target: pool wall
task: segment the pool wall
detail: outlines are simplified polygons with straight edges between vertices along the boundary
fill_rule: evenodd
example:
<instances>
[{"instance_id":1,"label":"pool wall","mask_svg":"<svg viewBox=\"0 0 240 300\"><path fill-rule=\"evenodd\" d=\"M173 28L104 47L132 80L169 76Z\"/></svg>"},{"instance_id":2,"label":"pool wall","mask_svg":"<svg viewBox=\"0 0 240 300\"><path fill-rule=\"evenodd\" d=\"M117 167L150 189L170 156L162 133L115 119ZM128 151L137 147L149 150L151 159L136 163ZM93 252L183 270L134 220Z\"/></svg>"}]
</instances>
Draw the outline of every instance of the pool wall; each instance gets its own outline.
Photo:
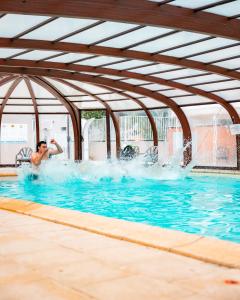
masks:
<instances>
[{"instance_id":1,"label":"pool wall","mask_svg":"<svg viewBox=\"0 0 240 300\"><path fill-rule=\"evenodd\" d=\"M27 215L49 221L99 234L113 238L124 240L142 245L159 249L193 258L227 267L236 268L240 268L240 244L202 236L194 234L190 234L186 233L138 223L131 222L107 217L60 208L36 203L31 201L11 199L10 198L0 197L0 209L10 211Z\"/></svg>"}]
</instances>

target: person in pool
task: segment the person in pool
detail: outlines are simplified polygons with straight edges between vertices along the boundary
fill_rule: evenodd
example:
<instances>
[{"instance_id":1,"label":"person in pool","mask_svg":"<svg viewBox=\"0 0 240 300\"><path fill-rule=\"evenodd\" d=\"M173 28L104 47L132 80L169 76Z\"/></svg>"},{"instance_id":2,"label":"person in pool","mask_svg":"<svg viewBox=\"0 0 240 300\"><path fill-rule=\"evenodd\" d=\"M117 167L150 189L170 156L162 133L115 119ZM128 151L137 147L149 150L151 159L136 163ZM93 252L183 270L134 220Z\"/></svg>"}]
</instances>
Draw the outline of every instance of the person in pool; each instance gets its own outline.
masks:
<instances>
[{"instance_id":1,"label":"person in pool","mask_svg":"<svg viewBox=\"0 0 240 300\"><path fill-rule=\"evenodd\" d=\"M32 154L31 159L32 166L37 167L39 167L42 161L43 160L47 160L51 157L50 156L59 154L63 153L63 151L60 145L53 139L51 139L50 143L56 146L56 149L52 149L47 147L47 143L45 141L41 141L37 144L36 148L36 152Z\"/></svg>"}]
</instances>

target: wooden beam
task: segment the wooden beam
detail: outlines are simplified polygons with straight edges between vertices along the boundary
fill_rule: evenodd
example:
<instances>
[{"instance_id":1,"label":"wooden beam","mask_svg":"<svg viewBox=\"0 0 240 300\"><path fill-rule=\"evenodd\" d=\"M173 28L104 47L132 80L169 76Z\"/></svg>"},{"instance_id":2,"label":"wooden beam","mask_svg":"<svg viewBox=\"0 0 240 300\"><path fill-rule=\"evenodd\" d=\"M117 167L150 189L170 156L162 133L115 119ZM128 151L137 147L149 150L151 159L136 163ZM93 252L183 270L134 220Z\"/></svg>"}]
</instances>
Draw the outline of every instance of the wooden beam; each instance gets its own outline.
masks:
<instances>
[{"instance_id":1,"label":"wooden beam","mask_svg":"<svg viewBox=\"0 0 240 300\"><path fill-rule=\"evenodd\" d=\"M24 77L24 80L29 91L30 95L31 96L34 109L35 115L36 139L36 143L39 143L40 139L40 133L39 116L37 104L36 98L30 81L29 78Z\"/></svg>"},{"instance_id":2,"label":"wooden beam","mask_svg":"<svg viewBox=\"0 0 240 300\"><path fill-rule=\"evenodd\" d=\"M0 0L0 13L12 13L38 15L43 15L61 17L86 18L104 20L132 23L144 25L160 26L177 29L201 33L227 38L236 39L240 39L240 20L230 19L223 16L205 12L195 12L191 9L174 6L168 4L160 6L156 3L143 0L120 0L116 1L110 0L93 0L89 1L83 0L67 0L63 1L51 0L36 0L32 1L14 0Z\"/></svg>"},{"instance_id":3,"label":"wooden beam","mask_svg":"<svg viewBox=\"0 0 240 300\"><path fill-rule=\"evenodd\" d=\"M116 48L107 47L99 46L91 46L83 44L79 44L62 42L53 42L37 40L19 39L16 40L8 38L0 38L0 47L11 48L16 48L36 50L41 50L62 51L68 53L83 53L97 55L112 56L116 57L140 60L159 63L163 63L172 65L176 65L184 67L218 74L229 78L236 79L240 80L240 72L209 64L189 59L176 58L176 57L158 54L154 54L143 52L131 50L124 50ZM11 65L11 60L0 59L1 64L6 65L6 64ZM121 72L122 71L118 71L120 76ZM39 66L42 62L38 62ZM70 63L65 65L71 65Z\"/></svg>"},{"instance_id":4,"label":"wooden beam","mask_svg":"<svg viewBox=\"0 0 240 300\"><path fill-rule=\"evenodd\" d=\"M6 94L1 104L0 111L0 138L1 136L1 129L2 119L4 108L5 107L8 100L11 95L19 83L19 82L23 79L18 77L17 79L13 80L13 81Z\"/></svg>"},{"instance_id":5,"label":"wooden beam","mask_svg":"<svg viewBox=\"0 0 240 300\"><path fill-rule=\"evenodd\" d=\"M121 148L120 129L118 121L115 115L112 111L110 106L103 100L97 96L96 95L92 95L91 93L84 89L79 87L76 85L67 81L60 79L56 79L56 78L54 79L74 89L87 94L88 95L92 97L97 101L103 105L105 107L112 119L115 130L116 138L116 157L119 158L121 149Z\"/></svg>"},{"instance_id":6,"label":"wooden beam","mask_svg":"<svg viewBox=\"0 0 240 300\"><path fill-rule=\"evenodd\" d=\"M53 86L48 82L44 79L40 77L32 76L31 75L30 79L47 90L50 93L56 97L65 107L69 113L71 117L73 129L74 137L75 160L79 160L79 140L80 140L78 128L78 124L75 112L73 107L71 103L69 103L59 90Z\"/></svg>"}]
</instances>

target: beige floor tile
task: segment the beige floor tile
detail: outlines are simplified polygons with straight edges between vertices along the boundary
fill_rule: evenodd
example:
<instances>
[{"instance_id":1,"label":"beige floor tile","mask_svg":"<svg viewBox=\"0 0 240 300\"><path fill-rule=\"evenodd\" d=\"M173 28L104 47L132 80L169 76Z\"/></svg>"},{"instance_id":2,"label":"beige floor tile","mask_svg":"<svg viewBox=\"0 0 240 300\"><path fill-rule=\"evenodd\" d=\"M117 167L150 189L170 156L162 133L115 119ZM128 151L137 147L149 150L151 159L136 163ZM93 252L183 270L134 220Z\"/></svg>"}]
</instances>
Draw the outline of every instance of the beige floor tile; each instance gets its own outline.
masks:
<instances>
[{"instance_id":1,"label":"beige floor tile","mask_svg":"<svg viewBox=\"0 0 240 300\"><path fill-rule=\"evenodd\" d=\"M119 266L141 261L144 261L145 259L161 257L161 256L164 252L154 249L151 248L130 243L128 243L125 245L120 247L108 248L103 248L88 250L87 252L93 257L114 265Z\"/></svg>"},{"instance_id":2,"label":"beige floor tile","mask_svg":"<svg viewBox=\"0 0 240 300\"><path fill-rule=\"evenodd\" d=\"M180 280L174 283L184 288L187 288L201 295L207 297L205 298L211 297L218 300L222 299L226 300L230 299L239 300L240 298L240 270L220 269L213 273L200 275L196 275L186 280ZM227 284L225 280L234 280L238 282L238 284Z\"/></svg>"},{"instance_id":3,"label":"beige floor tile","mask_svg":"<svg viewBox=\"0 0 240 300\"><path fill-rule=\"evenodd\" d=\"M88 255L80 253L67 248L59 247L57 246L50 249L32 252L33 253L21 254L15 255L14 258L19 264L23 264L33 268L37 270L45 270L45 271L72 263L76 263L83 262L88 259Z\"/></svg>"},{"instance_id":4,"label":"beige floor tile","mask_svg":"<svg viewBox=\"0 0 240 300\"><path fill-rule=\"evenodd\" d=\"M93 259L94 258L88 258L90 259L80 262L76 263L72 263L56 268L51 268L48 273L48 276L61 284L65 285L78 290L81 290L81 288L87 286L87 285L101 282L110 281L117 278L124 278L133 274L126 271L122 271L117 268L113 266L108 265Z\"/></svg>"},{"instance_id":5,"label":"beige floor tile","mask_svg":"<svg viewBox=\"0 0 240 300\"><path fill-rule=\"evenodd\" d=\"M164 299L173 300L184 300L186 296L190 296L194 294L193 292L182 288L176 287L164 281L152 279L142 276L137 275L110 281L107 281L102 283L90 285L82 288L82 290L87 292L94 296L98 299L105 300L166 300Z\"/></svg>"},{"instance_id":6,"label":"beige floor tile","mask_svg":"<svg viewBox=\"0 0 240 300\"><path fill-rule=\"evenodd\" d=\"M56 243L60 244L75 250L78 251L90 253L98 249L100 249L122 247L129 244L129 243L115 239L110 238L95 234L90 233L85 231L85 234L81 234L80 236L76 234L71 234L70 232L63 236L64 235L60 236L59 235L55 238L54 239Z\"/></svg>"},{"instance_id":7,"label":"beige floor tile","mask_svg":"<svg viewBox=\"0 0 240 300\"><path fill-rule=\"evenodd\" d=\"M1 300L93 300L94 298L83 292L75 291L71 289L58 284L51 280L47 279L43 280L31 281L21 279L10 282L9 284L0 285L1 295L0 293Z\"/></svg>"},{"instance_id":8,"label":"beige floor tile","mask_svg":"<svg viewBox=\"0 0 240 300\"><path fill-rule=\"evenodd\" d=\"M22 253L29 253L52 248L54 246L51 244L45 244L40 241L36 239L30 239L26 237L21 236L17 234L12 234L8 236L9 233L5 233L0 235L0 255L5 255L7 256L14 255Z\"/></svg>"}]
</instances>

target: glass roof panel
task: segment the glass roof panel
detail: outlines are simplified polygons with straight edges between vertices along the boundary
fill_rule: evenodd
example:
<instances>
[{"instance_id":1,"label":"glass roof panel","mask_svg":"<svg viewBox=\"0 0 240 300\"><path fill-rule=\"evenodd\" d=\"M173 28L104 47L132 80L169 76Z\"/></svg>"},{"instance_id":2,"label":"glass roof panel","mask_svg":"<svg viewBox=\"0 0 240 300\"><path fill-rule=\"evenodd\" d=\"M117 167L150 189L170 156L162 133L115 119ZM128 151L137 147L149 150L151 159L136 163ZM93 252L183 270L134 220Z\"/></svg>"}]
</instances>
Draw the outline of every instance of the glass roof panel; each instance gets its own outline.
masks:
<instances>
[{"instance_id":1,"label":"glass roof panel","mask_svg":"<svg viewBox=\"0 0 240 300\"><path fill-rule=\"evenodd\" d=\"M58 100L53 100L45 99L47 100L42 99L40 100L36 100L36 101L38 105L51 104L55 104L62 105L60 101Z\"/></svg>"},{"instance_id":2,"label":"glass roof panel","mask_svg":"<svg viewBox=\"0 0 240 300\"><path fill-rule=\"evenodd\" d=\"M81 109L103 109L105 108L104 105L97 101L93 101L95 102L88 102L74 103L75 105L76 106Z\"/></svg>"},{"instance_id":3,"label":"glass roof panel","mask_svg":"<svg viewBox=\"0 0 240 300\"><path fill-rule=\"evenodd\" d=\"M17 86L14 90L12 94L11 93L11 97L24 97L28 98L31 97L27 87L24 81L22 80Z\"/></svg>"},{"instance_id":4,"label":"glass roof panel","mask_svg":"<svg viewBox=\"0 0 240 300\"><path fill-rule=\"evenodd\" d=\"M214 81L222 80L226 80L227 78L223 76L212 74L203 76L195 77L184 79L175 80L175 81L186 84L191 85L197 84L200 83L204 83Z\"/></svg>"},{"instance_id":5,"label":"glass roof panel","mask_svg":"<svg viewBox=\"0 0 240 300\"><path fill-rule=\"evenodd\" d=\"M190 124L191 127L200 126L206 122L204 121L211 120L212 120L213 116L216 115L220 116L224 116L224 118L228 118L230 120L229 116L226 111L223 107L217 104L211 104L209 105L194 106L188 107L184 107L182 108L183 110L189 118ZM194 119L196 118L192 118L196 116L198 118ZM201 117L202 115L204 118L203 120Z\"/></svg>"},{"instance_id":6,"label":"glass roof panel","mask_svg":"<svg viewBox=\"0 0 240 300\"><path fill-rule=\"evenodd\" d=\"M235 69L240 68L240 58L236 58L234 59L228 60L220 62L215 63L213 64L224 68L231 69Z\"/></svg>"},{"instance_id":7,"label":"glass roof panel","mask_svg":"<svg viewBox=\"0 0 240 300\"><path fill-rule=\"evenodd\" d=\"M172 88L164 85L156 84L146 84L148 85L144 85L143 87L153 91L168 89L170 89Z\"/></svg>"},{"instance_id":8,"label":"glass roof panel","mask_svg":"<svg viewBox=\"0 0 240 300\"><path fill-rule=\"evenodd\" d=\"M145 106L149 108L156 107L162 107L163 105L162 103L158 101L151 98L143 98L139 99Z\"/></svg>"},{"instance_id":9,"label":"glass roof panel","mask_svg":"<svg viewBox=\"0 0 240 300\"><path fill-rule=\"evenodd\" d=\"M34 109L33 106L27 106L21 105L21 107L17 106L10 106L6 105L4 108L4 113L16 112L16 113L20 112L18 111L21 110L21 112L27 112L34 113Z\"/></svg>"},{"instance_id":10,"label":"glass roof panel","mask_svg":"<svg viewBox=\"0 0 240 300\"><path fill-rule=\"evenodd\" d=\"M10 104L21 104L25 105L24 104L30 105L34 104L32 102L32 100L28 99L9 99L7 102L8 106Z\"/></svg>"},{"instance_id":11,"label":"glass roof panel","mask_svg":"<svg viewBox=\"0 0 240 300\"><path fill-rule=\"evenodd\" d=\"M148 26L143 28L142 28L129 33L122 35L124 36L117 37L105 42L99 44L99 45L117 48L124 48L129 46L129 45L144 41L144 40L152 38L166 33L171 31L171 29L152 27L153 26Z\"/></svg>"},{"instance_id":12,"label":"glass roof panel","mask_svg":"<svg viewBox=\"0 0 240 300\"><path fill-rule=\"evenodd\" d=\"M201 96L195 95L186 97L182 96L184 97L173 98L173 99L176 103L180 105L184 104L201 103L207 102L211 102L213 101L209 99Z\"/></svg>"},{"instance_id":13,"label":"glass roof panel","mask_svg":"<svg viewBox=\"0 0 240 300\"><path fill-rule=\"evenodd\" d=\"M220 15L227 16L232 16L240 13L240 1L238 0L237 1L233 1L229 3L224 4L216 6L217 7L210 8L204 11Z\"/></svg>"},{"instance_id":14,"label":"glass roof panel","mask_svg":"<svg viewBox=\"0 0 240 300\"><path fill-rule=\"evenodd\" d=\"M71 87L56 80L50 78L46 78L47 81L53 85L64 95L77 95L84 94L79 91Z\"/></svg>"},{"instance_id":15,"label":"glass roof panel","mask_svg":"<svg viewBox=\"0 0 240 300\"><path fill-rule=\"evenodd\" d=\"M174 90L162 91L161 90L161 94L166 95L164 96L170 97L179 96L190 95L190 93L182 90L176 89L172 89Z\"/></svg>"},{"instance_id":16,"label":"glass roof panel","mask_svg":"<svg viewBox=\"0 0 240 300\"><path fill-rule=\"evenodd\" d=\"M143 84L148 83L148 81L133 79L126 79L121 81L123 82L134 85L139 85Z\"/></svg>"},{"instance_id":17,"label":"glass roof panel","mask_svg":"<svg viewBox=\"0 0 240 300\"><path fill-rule=\"evenodd\" d=\"M180 70L164 73L158 75L159 78L170 79L175 78L179 78L184 77L197 75L207 73L202 71L190 69L183 69L185 70Z\"/></svg>"},{"instance_id":18,"label":"glass roof panel","mask_svg":"<svg viewBox=\"0 0 240 300\"><path fill-rule=\"evenodd\" d=\"M240 115L240 101L236 103L232 103L232 105L238 112Z\"/></svg>"},{"instance_id":19,"label":"glass roof panel","mask_svg":"<svg viewBox=\"0 0 240 300\"><path fill-rule=\"evenodd\" d=\"M116 100L125 99L128 97L126 96L125 96L117 94L107 94L103 95L99 95L98 97L99 97L103 100L108 100L106 101L111 100Z\"/></svg>"},{"instance_id":20,"label":"glass roof panel","mask_svg":"<svg viewBox=\"0 0 240 300\"><path fill-rule=\"evenodd\" d=\"M0 48L0 58L6 58L16 54L20 53L24 51L24 49L18 49L4 48Z\"/></svg>"},{"instance_id":21,"label":"glass roof panel","mask_svg":"<svg viewBox=\"0 0 240 300\"><path fill-rule=\"evenodd\" d=\"M198 88L203 89L207 91L217 90L217 89L221 90L219 89L231 88L235 88L239 87L240 89L240 81L236 80L233 80L231 81L216 83L200 85L199 84Z\"/></svg>"},{"instance_id":22,"label":"glass roof panel","mask_svg":"<svg viewBox=\"0 0 240 300\"><path fill-rule=\"evenodd\" d=\"M168 3L171 5L179 6L187 8L193 9L204 6L210 4L218 2L217 0L196 0L192 1L186 0L175 0L175 1Z\"/></svg>"},{"instance_id":23,"label":"glass roof panel","mask_svg":"<svg viewBox=\"0 0 240 300\"><path fill-rule=\"evenodd\" d=\"M37 84L33 81L31 81L31 84L36 98L56 98L53 95L44 88L41 86Z\"/></svg>"},{"instance_id":24,"label":"glass roof panel","mask_svg":"<svg viewBox=\"0 0 240 300\"><path fill-rule=\"evenodd\" d=\"M95 100L93 97L89 96L85 96L83 97L67 97L68 100L72 102L81 101L81 102L83 101L87 101L91 100L89 101Z\"/></svg>"},{"instance_id":25,"label":"glass roof panel","mask_svg":"<svg viewBox=\"0 0 240 300\"><path fill-rule=\"evenodd\" d=\"M236 44L236 41L230 39L218 38L215 38L195 44L164 52L166 53L163 53L170 56L183 57L193 55L200 52L207 51L220 47L229 46L227 45L232 45Z\"/></svg>"},{"instance_id":26,"label":"glass roof panel","mask_svg":"<svg viewBox=\"0 0 240 300\"><path fill-rule=\"evenodd\" d=\"M109 75L105 75L100 77L116 80L120 80L126 78L124 77L115 76Z\"/></svg>"},{"instance_id":27,"label":"glass roof panel","mask_svg":"<svg viewBox=\"0 0 240 300\"><path fill-rule=\"evenodd\" d=\"M39 50L35 50L18 56L17 57L13 59L18 59L35 60L41 60L48 57L54 55L62 53L58 51L45 51Z\"/></svg>"},{"instance_id":28,"label":"glass roof panel","mask_svg":"<svg viewBox=\"0 0 240 300\"><path fill-rule=\"evenodd\" d=\"M133 101L131 100L126 100L124 101L116 101L108 102L108 103L113 110L122 110L135 109L139 109L139 105Z\"/></svg>"},{"instance_id":29,"label":"glass roof panel","mask_svg":"<svg viewBox=\"0 0 240 300\"><path fill-rule=\"evenodd\" d=\"M152 53L157 52L173 47L182 45L186 43L193 42L203 38L207 37L207 35L189 32L179 32L157 40L150 42L131 48L129 49L140 51Z\"/></svg>"},{"instance_id":30,"label":"glass roof panel","mask_svg":"<svg viewBox=\"0 0 240 300\"><path fill-rule=\"evenodd\" d=\"M240 93L240 89L236 90L232 90L217 92L215 92L213 93L227 100L235 100L239 99L240 101L240 96L239 98Z\"/></svg>"},{"instance_id":31,"label":"glass roof panel","mask_svg":"<svg viewBox=\"0 0 240 300\"><path fill-rule=\"evenodd\" d=\"M0 19L0 37L12 38L13 37L36 25L48 19L50 17L41 16L37 16L14 14L7 14Z\"/></svg>"},{"instance_id":32,"label":"glass roof panel","mask_svg":"<svg viewBox=\"0 0 240 300\"><path fill-rule=\"evenodd\" d=\"M99 56L88 60L84 60L84 61L77 63L78 64L84 65L97 66L109 63L116 62L120 62L125 60L126 59L116 58L118 57L104 56Z\"/></svg>"},{"instance_id":33,"label":"glass roof panel","mask_svg":"<svg viewBox=\"0 0 240 300\"><path fill-rule=\"evenodd\" d=\"M124 62L111 65L111 68L114 69L122 70L130 68L138 67L142 66L147 65L150 63L146 61L134 60L129 60ZM106 67L107 69L107 66Z\"/></svg>"},{"instance_id":34,"label":"glass roof panel","mask_svg":"<svg viewBox=\"0 0 240 300\"><path fill-rule=\"evenodd\" d=\"M208 53L201 55L195 56L191 58L189 58L197 61L206 62L206 63L217 60L224 59L232 57L236 55L240 55L240 46L235 46L233 47L216 51L210 52L212 53Z\"/></svg>"},{"instance_id":35,"label":"glass roof panel","mask_svg":"<svg viewBox=\"0 0 240 300\"><path fill-rule=\"evenodd\" d=\"M158 64L157 64L149 66L138 68L136 68L131 70L132 72L136 72L142 74L148 74L152 73L165 71L175 69L180 67L178 66L168 64L160 63Z\"/></svg>"},{"instance_id":36,"label":"glass roof panel","mask_svg":"<svg viewBox=\"0 0 240 300\"><path fill-rule=\"evenodd\" d=\"M81 29L94 23L96 23L96 20L83 19L71 18L59 18L23 36L22 38L26 39L47 40L52 41L75 31Z\"/></svg>"},{"instance_id":37,"label":"glass roof panel","mask_svg":"<svg viewBox=\"0 0 240 300\"><path fill-rule=\"evenodd\" d=\"M137 97L142 97L142 95L132 92L127 92L129 91L125 92L127 94L134 97L139 98Z\"/></svg>"},{"instance_id":38,"label":"glass roof panel","mask_svg":"<svg viewBox=\"0 0 240 300\"><path fill-rule=\"evenodd\" d=\"M49 113L62 112L67 112L67 110L64 105L60 105L58 106L38 106L38 112L41 113L46 113L47 111L47 113L51 112Z\"/></svg>"},{"instance_id":39,"label":"glass roof panel","mask_svg":"<svg viewBox=\"0 0 240 300\"><path fill-rule=\"evenodd\" d=\"M78 86L83 89L91 93L92 94L103 93L107 93L110 91L106 89L95 85L90 84L83 82L81 82L73 80L65 80L72 83L77 86Z\"/></svg>"},{"instance_id":40,"label":"glass roof panel","mask_svg":"<svg viewBox=\"0 0 240 300\"><path fill-rule=\"evenodd\" d=\"M67 53L69 54L61 55L61 56L50 59L47 61L56 62L67 63L90 57L92 57L92 55L79 53Z\"/></svg>"},{"instance_id":41,"label":"glass roof panel","mask_svg":"<svg viewBox=\"0 0 240 300\"><path fill-rule=\"evenodd\" d=\"M14 82L10 81L12 82L9 82L1 86L0 87L0 96L1 98L5 97L6 94L8 90L12 84Z\"/></svg>"},{"instance_id":42,"label":"glass roof panel","mask_svg":"<svg viewBox=\"0 0 240 300\"><path fill-rule=\"evenodd\" d=\"M94 43L103 39L111 36L125 31L133 28L137 26L132 24L113 22L105 22L95 27L91 28L87 30L65 39L62 41L66 42L79 43L89 44Z\"/></svg>"}]
</instances>

